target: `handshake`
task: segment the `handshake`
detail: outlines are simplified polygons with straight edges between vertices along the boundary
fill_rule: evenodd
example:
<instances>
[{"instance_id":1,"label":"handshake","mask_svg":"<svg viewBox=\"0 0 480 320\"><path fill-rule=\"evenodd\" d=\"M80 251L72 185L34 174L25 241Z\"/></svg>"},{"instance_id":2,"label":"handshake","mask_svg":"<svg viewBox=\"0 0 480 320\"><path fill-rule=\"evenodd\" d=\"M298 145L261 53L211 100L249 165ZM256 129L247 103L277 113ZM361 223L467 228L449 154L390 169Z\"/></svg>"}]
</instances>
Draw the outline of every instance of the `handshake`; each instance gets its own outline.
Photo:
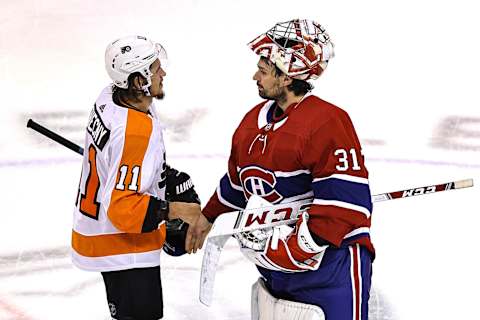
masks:
<instances>
[{"instance_id":1,"label":"handshake","mask_svg":"<svg viewBox=\"0 0 480 320\"><path fill-rule=\"evenodd\" d=\"M167 254L174 256L179 256L186 253L185 244L188 227L193 224L201 213L200 208L200 200L189 175L187 173L179 171L167 165L166 170L166 191L165 198L169 203L169 219L166 223L166 240L163 249Z\"/></svg>"}]
</instances>

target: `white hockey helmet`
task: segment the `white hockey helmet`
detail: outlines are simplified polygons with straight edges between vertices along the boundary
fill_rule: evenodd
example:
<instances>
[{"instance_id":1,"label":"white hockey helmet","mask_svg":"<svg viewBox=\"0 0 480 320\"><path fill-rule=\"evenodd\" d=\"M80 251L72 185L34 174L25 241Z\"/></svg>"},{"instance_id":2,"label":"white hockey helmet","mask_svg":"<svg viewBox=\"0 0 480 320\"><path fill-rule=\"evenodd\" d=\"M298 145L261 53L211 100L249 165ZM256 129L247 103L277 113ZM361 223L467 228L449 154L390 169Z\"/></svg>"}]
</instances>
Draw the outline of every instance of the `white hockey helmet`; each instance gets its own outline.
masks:
<instances>
[{"instance_id":1,"label":"white hockey helmet","mask_svg":"<svg viewBox=\"0 0 480 320\"><path fill-rule=\"evenodd\" d=\"M277 23L274 27L259 36L247 45L258 55L266 58L273 63L283 72L290 77L302 80L317 79L325 69L330 59L334 57L334 46L324 28L318 23L314 21L305 19L296 19L288 21Z\"/></svg>"},{"instance_id":2,"label":"white hockey helmet","mask_svg":"<svg viewBox=\"0 0 480 320\"><path fill-rule=\"evenodd\" d=\"M151 78L152 74L149 67L155 62L157 58L161 60L163 65L166 62L167 56L165 49L159 44L155 43L143 36L127 36L114 41L107 46L105 54L105 66L107 71L115 86L125 89L128 88L128 78L130 74L138 72L147 79L147 83L142 88L145 93L149 95L148 89L151 85Z\"/></svg>"}]
</instances>

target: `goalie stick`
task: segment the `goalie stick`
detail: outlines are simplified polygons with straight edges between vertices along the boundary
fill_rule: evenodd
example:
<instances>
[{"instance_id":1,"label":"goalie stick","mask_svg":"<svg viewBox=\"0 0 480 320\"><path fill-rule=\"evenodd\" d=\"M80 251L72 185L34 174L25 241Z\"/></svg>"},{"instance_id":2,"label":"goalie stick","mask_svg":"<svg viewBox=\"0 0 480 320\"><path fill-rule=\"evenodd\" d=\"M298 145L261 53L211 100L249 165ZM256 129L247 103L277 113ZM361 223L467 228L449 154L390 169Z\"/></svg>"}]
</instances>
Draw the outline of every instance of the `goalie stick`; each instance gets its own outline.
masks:
<instances>
[{"instance_id":1,"label":"goalie stick","mask_svg":"<svg viewBox=\"0 0 480 320\"><path fill-rule=\"evenodd\" d=\"M209 238L228 235L286 224L294 223L302 212L308 209L312 202L311 198L294 202L263 207L255 206L242 210L225 213L217 217L208 235ZM444 191L473 187L473 179L465 179L456 181L433 185L379 194L372 196L372 202L377 202L422 195ZM255 200L256 204L259 201Z\"/></svg>"},{"instance_id":2,"label":"goalie stick","mask_svg":"<svg viewBox=\"0 0 480 320\"><path fill-rule=\"evenodd\" d=\"M251 196L247 204L247 209L221 214L215 221L209 233L205 248L202 264L200 282L199 298L202 303L207 306L211 305L213 298L213 290L216 271L221 252L229 237L233 234L281 225L294 223L298 218L302 212L308 209L312 202L310 199L289 203L269 206L262 206L263 200L257 196ZM409 197L444 191L473 187L473 179L466 179L446 183L414 188L374 195L372 197L372 202L377 202Z\"/></svg>"},{"instance_id":3,"label":"goalie stick","mask_svg":"<svg viewBox=\"0 0 480 320\"><path fill-rule=\"evenodd\" d=\"M200 283L200 301L204 304L208 306L212 304L215 274L222 249L230 236L235 233L243 232L285 224L294 223L301 212L307 209L311 203L311 200L303 200L291 203L264 207L253 196L249 201L250 205L247 209L223 214L217 218L210 232L206 244L202 264ZM379 194L372 196L372 202L377 202L409 197L444 191L473 187L473 179L466 179L446 183L396 191ZM37 123L30 118L27 123L27 127L32 129L65 146L78 154L83 155L83 148Z\"/></svg>"}]
</instances>

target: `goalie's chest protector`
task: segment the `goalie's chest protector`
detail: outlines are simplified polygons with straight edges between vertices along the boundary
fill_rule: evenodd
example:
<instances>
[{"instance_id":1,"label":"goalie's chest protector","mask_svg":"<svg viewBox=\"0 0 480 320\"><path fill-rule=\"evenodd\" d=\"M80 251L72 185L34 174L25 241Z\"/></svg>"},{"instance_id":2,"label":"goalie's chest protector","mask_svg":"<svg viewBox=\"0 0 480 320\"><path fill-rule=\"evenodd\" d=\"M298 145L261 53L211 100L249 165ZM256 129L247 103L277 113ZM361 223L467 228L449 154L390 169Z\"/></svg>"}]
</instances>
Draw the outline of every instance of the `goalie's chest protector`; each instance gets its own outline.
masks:
<instances>
[{"instance_id":1,"label":"goalie's chest protector","mask_svg":"<svg viewBox=\"0 0 480 320\"><path fill-rule=\"evenodd\" d=\"M325 122L332 117L336 107L314 96L309 96L298 104L289 106L281 117L275 119L274 114L276 106L273 101L264 102L253 109L247 114L239 126L234 136L233 143L233 152L236 157L238 175L246 196L253 194L259 195L272 203L287 202L313 196L311 188L313 166L311 159L306 159L313 153L318 153L318 162L329 158L329 147L321 141L311 150L315 143L312 139L312 135ZM335 136L335 131L329 133Z\"/></svg>"}]
</instances>

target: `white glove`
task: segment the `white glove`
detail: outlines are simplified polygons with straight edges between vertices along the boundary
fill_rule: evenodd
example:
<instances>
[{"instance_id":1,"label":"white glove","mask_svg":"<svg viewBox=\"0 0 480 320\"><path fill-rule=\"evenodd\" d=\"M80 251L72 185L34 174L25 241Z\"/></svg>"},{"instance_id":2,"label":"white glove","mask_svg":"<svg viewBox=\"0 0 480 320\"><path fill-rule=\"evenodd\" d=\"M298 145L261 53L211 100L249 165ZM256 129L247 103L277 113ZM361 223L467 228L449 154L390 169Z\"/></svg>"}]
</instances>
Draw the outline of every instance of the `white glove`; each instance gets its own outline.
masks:
<instances>
[{"instance_id":1,"label":"white glove","mask_svg":"<svg viewBox=\"0 0 480 320\"><path fill-rule=\"evenodd\" d=\"M274 230L271 226L270 228L260 229L255 230L236 234L234 236L238 241L242 249L248 249L253 250L259 252L263 252L265 248L267 241L272 235Z\"/></svg>"},{"instance_id":2,"label":"white glove","mask_svg":"<svg viewBox=\"0 0 480 320\"><path fill-rule=\"evenodd\" d=\"M315 243L308 229L307 223L308 219L308 214L304 212L297 222L294 228L286 226L275 227L270 229L262 229L250 232L241 233L235 236L240 244L242 253L251 261L257 265L271 270L289 272L301 272L311 270L317 270L323 257L328 245L320 246Z\"/></svg>"},{"instance_id":3,"label":"white glove","mask_svg":"<svg viewBox=\"0 0 480 320\"><path fill-rule=\"evenodd\" d=\"M273 227L261 229L240 233L233 236L238 240L241 249L247 249L260 252L263 252L265 246L268 239L273 233ZM271 205L272 204L260 197L253 194L249 199L249 200L245 209L260 208Z\"/></svg>"}]
</instances>

